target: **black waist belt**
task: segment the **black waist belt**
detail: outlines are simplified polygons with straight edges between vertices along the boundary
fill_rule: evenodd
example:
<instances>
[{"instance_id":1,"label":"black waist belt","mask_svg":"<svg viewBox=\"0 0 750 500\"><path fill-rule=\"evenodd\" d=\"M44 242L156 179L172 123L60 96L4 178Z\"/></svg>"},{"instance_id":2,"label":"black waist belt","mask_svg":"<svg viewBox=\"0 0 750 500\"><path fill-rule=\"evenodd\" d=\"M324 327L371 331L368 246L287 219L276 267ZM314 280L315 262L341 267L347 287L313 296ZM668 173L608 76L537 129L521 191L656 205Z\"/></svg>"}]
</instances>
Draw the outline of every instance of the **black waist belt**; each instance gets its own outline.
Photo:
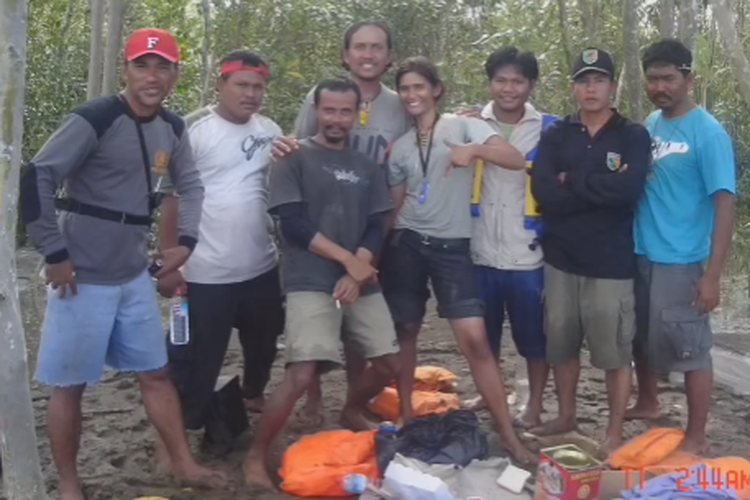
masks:
<instances>
[{"instance_id":1,"label":"black waist belt","mask_svg":"<svg viewBox=\"0 0 750 500\"><path fill-rule=\"evenodd\" d=\"M470 238L439 238L425 235L409 229L404 229L403 231L409 238L418 239L422 244L430 246L438 246L447 248L452 247L470 247Z\"/></svg>"},{"instance_id":2,"label":"black waist belt","mask_svg":"<svg viewBox=\"0 0 750 500\"><path fill-rule=\"evenodd\" d=\"M153 223L151 217L147 216L130 214L122 212L115 211L105 208L80 202L76 200L68 198L55 198L55 207L60 210L124 224L149 226Z\"/></svg>"}]
</instances>

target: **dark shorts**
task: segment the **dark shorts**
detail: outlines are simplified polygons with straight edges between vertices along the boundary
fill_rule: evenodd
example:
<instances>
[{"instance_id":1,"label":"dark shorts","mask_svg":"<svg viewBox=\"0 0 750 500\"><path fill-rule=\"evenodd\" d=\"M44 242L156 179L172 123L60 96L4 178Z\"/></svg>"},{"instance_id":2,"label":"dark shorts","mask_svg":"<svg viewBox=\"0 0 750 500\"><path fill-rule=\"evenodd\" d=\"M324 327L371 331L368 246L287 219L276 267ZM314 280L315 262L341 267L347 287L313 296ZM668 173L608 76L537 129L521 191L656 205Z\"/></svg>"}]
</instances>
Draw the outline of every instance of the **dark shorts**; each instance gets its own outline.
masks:
<instances>
[{"instance_id":1,"label":"dark shorts","mask_svg":"<svg viewBox=\"0 0 750 500\"><path fill-rule=\"evenodd\" d=\"M484 310L470 253L470 239L444 239L427 237L410 230L397 230L392 234L384 251L384 256L381 266L381 280L384 294L395 323L421 323L426 313L426 303L429 298L428 279L437 298L439 316L448 319L459 319L484 316Z\"/></svg>"},{"instance_id":2,"label":"dark shorts","mask_svg":"<svg viewBox=\"0 0 750 500\"><path fill-rule=\"evenodd\" d=\"M217 381L223 365L233 329L237 329L243 352L244 363L243 374L243 397L251 399L263 396L277 352L277 338L284 331L285 313L279 278L279 268L274 269L249 281L227 284L204 284L188 283L188 296L190 335L190 344L177 346L167 342L171 375L180 396L186 429L200 429L204 425Z\"/></svg>"},{"instance_id":3,"label":"dark shorts","mask_svg":"<svg viewBox=\"0 0 750 500\"><path fill-rule=\"evenodd\" d=\"M653 263L643 256L638 256L638 270L635 282L636 312L637 332L634 347L636 355L647 356L653 370L660 373L693 371L712 367L711 349L713 338L708 315L700 313L693 305L696 294L697 285L703 274L703 267L701 263L683 264L678 265Z\"/></svg>"},{"instance_id":4,"label":"dark shorts","mask_svg":"<svg viewBox=\"0 0 750 500\"><path fill-rule=\"evenodd\" d=\"M520 355L525 358L536 359L544 359L546 340L543 327L543 307L544 267L529 271L504 270L482 266L475 266L479 283L480 296L485 305L485 320L488 340L493 353L499 353L500 349L505 312L507 312L510 321L513 340Z\"/></svg>"}]
</instances>

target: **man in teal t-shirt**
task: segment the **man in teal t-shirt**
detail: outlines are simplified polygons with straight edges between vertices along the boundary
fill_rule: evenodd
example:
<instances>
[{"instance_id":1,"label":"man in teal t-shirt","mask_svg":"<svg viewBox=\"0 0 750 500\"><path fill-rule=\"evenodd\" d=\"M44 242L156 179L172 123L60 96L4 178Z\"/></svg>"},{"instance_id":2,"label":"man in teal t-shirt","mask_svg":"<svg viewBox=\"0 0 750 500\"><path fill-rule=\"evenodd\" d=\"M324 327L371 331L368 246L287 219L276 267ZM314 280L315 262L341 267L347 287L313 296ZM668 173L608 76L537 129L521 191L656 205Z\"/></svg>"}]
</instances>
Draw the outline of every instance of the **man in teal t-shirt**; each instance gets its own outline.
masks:
<instances>
[{"instance_id":1,"label":"man in teal t-shirt","mask_svg":"<svg viewBox=\"0 0 750 500\"><path fill-rule=\"evenodd\" d=\"M646 75L648 97L660 109L647 118L646 125L652 137L652 163L645 191L636 216L634 232L638 269L635 285L638 332L634 346L639 388L637 404L627 412L629 418L653 418L659 415L656 373L681 372L685 374L688 405L688 424L680 451L699 453L706 448L705 428L709 409L713 375L711 354L712 336L708 315L720 302L720 280L732 237L734 217L735 166L731 140L719 122L704 109L696 106L688 95L694 81L691 53L680 41L664 40L650 46L643 56L643 68ZM702 263L708 259L705 271Z\"/></svg>"}]
</instances>

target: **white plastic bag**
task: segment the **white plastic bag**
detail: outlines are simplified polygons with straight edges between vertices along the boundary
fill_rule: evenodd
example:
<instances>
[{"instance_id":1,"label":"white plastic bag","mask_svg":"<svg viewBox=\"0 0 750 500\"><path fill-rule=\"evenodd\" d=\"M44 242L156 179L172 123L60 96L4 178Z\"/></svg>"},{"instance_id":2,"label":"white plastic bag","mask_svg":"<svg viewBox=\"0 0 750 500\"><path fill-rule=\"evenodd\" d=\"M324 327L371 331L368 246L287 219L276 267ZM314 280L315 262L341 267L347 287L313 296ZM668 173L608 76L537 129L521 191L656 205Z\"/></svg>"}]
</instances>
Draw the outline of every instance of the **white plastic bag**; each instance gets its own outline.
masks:
<instances>
[{"instance_id":1,"label":"white plastic bag","mask_svg":"<svg viewBox=\"0 0 750 500\"><path fill-rule=\"evenodd\" d=\"M388 466L385 472L384 483L389 491L394 493L395 497L401 500L456 500L454 496L450 493L448 486L440 479L436 477L399 464L392 461Z\"/></svg>"}]
</instances>

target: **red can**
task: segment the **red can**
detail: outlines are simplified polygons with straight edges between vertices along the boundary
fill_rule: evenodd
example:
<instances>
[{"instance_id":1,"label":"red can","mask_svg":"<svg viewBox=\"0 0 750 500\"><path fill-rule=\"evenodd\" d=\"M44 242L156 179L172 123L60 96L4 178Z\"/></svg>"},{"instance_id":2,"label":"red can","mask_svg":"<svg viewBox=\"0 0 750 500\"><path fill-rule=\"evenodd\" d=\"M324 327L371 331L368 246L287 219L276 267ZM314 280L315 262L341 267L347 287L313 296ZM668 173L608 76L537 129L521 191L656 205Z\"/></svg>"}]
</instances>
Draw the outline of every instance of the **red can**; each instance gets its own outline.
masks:
<instances>
[{"instance_id":1,"label":"red can","mask_svg":"<svg viewBox=\"0 0 750 500\"><path fill-rule=\"evenodd\" d=\"M533 500L592 500L597 499L600 485L603 464L577 446L571 444L542 449L537 474L535 495Z\"/></svg>"}]
</instances>

